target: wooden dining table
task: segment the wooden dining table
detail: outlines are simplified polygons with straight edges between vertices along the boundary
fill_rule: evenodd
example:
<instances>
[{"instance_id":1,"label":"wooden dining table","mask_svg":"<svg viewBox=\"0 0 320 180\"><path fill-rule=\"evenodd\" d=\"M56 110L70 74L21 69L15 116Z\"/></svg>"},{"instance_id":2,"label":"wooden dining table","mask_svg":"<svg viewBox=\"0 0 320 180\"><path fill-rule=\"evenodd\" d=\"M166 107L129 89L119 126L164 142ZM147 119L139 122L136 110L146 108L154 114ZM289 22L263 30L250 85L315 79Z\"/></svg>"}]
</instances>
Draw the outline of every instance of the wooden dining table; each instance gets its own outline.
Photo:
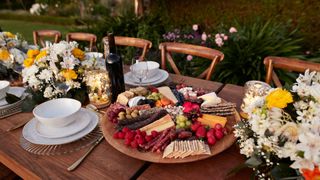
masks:
<instances>
[{"instance_id":1,"label":"wooden dining table","mask_svg":"<svg viewBox=\"0 0 320 180\"><path fill-rule=\"evenodd\" d=\"M88 150L84 149L69 154L49 156L32 154L24 150L20 145L20 139L22 132L22 128L8 132L6 130L15 125L29 120L33 117L32 113L20 113L0 120L0 162L23 179L118 179L211 179L249 179L251 174L250 169L242 170L234 174L228 175L231 170L244 162L244 156L240 154L238 146L235 144L229 148L217 155L207 159L195 162L176 164L160 164L147 162L132 158L116 150L104 140L92 152L82 163L77 169L71 172L66 169L72 164ZM217 82L198 79L174 74L170 74L169 79L164 83L184 83L196 87L201 87L208 90L216 92L219 96L228 101L236 103L238 111L243 95L243 87L229 84L224 84Z\"/></svg>"}]
</instances>

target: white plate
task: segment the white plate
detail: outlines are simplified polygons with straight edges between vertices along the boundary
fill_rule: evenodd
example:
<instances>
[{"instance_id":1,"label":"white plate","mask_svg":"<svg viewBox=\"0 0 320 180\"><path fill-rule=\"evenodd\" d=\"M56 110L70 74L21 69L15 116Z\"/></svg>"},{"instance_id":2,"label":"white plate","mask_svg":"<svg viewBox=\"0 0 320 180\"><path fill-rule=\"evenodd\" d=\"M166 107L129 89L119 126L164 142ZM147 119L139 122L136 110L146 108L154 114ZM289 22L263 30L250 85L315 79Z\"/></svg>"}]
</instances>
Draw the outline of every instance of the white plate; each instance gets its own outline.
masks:
<instances>
[{"instance_id":1,"label":"white plate","mask_svg":"<svg viewBox=\"0 0 320 180\"><path fill-rule=\"evenodd\" d=\"M24 93L26 89L22 87L10 87L7 93L12 94L20 98L21 98ZM8 104L8 103L5 98L4 98L0 100L0 109L2 108L1 106L9 105Z\"/></svg>"},{"instance_id":2,"label":"white plate","mask_svg":"<svg viewBox=\"0 0 320 180\"><path fill-rule=\"evenodd\" d=\"M142 80L142 83L150 83L155 82L162 78L163 74L163 72L162 74L159 70L158 73L154 76L153 77ZM133 75L131 71L127 73L123 76L127 76L130 80L131 81L137 83L139 83L139 80Z\"/></svg>"},{"instance_id":3,"label":"white plate","mask_svg":"<svg viewBox=\"0 0 320 180\"><path fill-rule=\"evenodd\" d=\"M96 113L86 109L82 108L90 117L90 122L88 126L79 132L70 136L65 137L61 138L46 138L38 135L36 131L36 126L37 120L34 118L27 123L24 127L22 133L22 135L25 139L34 144L45 145L57 145L66 144L77 140L80 139L90 133L97 125L99 121L99 118Z\"/></svg>"},{"instance_id":4,"label":"white plate","mask_svg":"<svg viewBox=\"0 0 320 180\"><path fill-rule=\"evenodd\" d=\"M76 116L76 120L70 124L64 127L59 128L49 127L44 125L38 121L36 123L36 131L38 134L40 136L48 138L60 138L69 136L79 132L80 131L87 127L90 122L91 122L90 117L88 113L82 109L74 116Z\"/></svg>"},{"instance_id":5,"label":"white plate","mask_svg":"<svg viewBox=\"0 0 320 180\"><path fill-rule=\"evenodd\" d=\"M157 80L153 82L148 83L142 82L141 84L142 86L155 85L159 84L165 81L166 81L169 76L168 72L164 70L160 69L159 70L159 74L160 74L162 75L158 75L162 77ZM130 79L132 78L128 76L127 75L126 73L124 77L125 83L126 84L133 86L139 86L139 83L134 81L135 80Z\"/></svg>"}]
</instances>

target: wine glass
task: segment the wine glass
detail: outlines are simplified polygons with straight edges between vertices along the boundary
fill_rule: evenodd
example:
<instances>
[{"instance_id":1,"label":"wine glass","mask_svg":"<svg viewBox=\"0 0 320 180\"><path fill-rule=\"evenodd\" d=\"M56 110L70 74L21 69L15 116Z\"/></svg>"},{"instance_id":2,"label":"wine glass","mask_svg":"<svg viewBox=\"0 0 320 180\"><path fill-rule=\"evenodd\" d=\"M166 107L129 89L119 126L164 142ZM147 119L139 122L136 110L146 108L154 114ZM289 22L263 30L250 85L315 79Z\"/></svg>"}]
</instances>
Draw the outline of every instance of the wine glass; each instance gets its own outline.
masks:
<instances>
[{"instance_id":1,"label":"wine glass","mask_svg":"<svg viewBox=\"0 0 320 180\"><path fill-rule=\"evenodd\" d=\"M142 82L142 80L146 79L148 74L148 65L146 61L143 61L138 58L133 58L132 61L132 65L130 66L130 70L134 77L138 79L139 81L139 86L141 86Z\"/></svg>"}]
</instances>

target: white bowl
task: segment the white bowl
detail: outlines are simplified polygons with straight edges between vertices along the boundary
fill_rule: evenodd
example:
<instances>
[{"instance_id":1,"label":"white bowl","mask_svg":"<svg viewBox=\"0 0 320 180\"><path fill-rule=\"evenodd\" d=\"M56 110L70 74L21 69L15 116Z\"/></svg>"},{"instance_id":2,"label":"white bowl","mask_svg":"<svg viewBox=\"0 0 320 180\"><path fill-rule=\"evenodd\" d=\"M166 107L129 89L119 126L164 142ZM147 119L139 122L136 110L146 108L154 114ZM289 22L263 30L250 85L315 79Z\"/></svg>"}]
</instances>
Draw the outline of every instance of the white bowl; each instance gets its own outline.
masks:
<instances>
[{"instance_id":1,"label":"white bowl","mask_svg":"<svg viewBox=\"0 0 320 180\"><path fill-rule=\"evenodd\" d=\"M0 82L0 99L2 99L6 97L6 93L8 92L10 86L10 82L9 81L5 81L3 80L1 81Z\"/></svg>"},{"instance_id":2,"label":"white bowl","mask_svg":"<svg viewBox=\"0 0 320 180\"><path fill-rule=\"evenodd\" d=\"M73 99L67 98L58 98L60 99L56 99L45 102L35 107L33 111L34 116L36 117L39 122L46 126L51 127L64 127L71 123L77 119L77 112L80 110L81 106L81 102L78 101Z\"/></svg>"},{"instance_id":3,"label":"white bowl","mask_svg":"<svg viewBox=\"0 0 320 180\"><path fill-rule=\"evenodd\" d=\"M149 78L152 77L156 76L159 72L159 63L158 63L154 61L145 61L147 62L148 70L148 76Z\"/></svg>"},{"instance_id":4,"label":"white bowl","mask_svg":"<svg viewBox=\"0 0 320 180\"><path fill-rule=\"evenodd\" d=\"M131 65L134 66L136 68L144 68L146 67L145 63L147 63L148 71L147 78L150 78L156 76L159 72L159 63L158 63L154 61L145 61L135 64Z\"/></svg>"}]
</instances>

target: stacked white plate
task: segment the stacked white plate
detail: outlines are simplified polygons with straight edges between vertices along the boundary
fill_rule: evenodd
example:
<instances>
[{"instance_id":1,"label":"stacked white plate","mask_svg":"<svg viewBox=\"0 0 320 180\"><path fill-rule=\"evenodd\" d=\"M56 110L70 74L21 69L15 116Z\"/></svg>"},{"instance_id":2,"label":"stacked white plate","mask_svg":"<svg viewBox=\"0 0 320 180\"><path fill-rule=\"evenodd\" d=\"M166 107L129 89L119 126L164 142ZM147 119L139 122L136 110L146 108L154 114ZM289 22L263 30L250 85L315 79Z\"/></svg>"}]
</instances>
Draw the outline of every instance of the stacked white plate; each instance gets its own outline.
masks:
<instances>
[{"instance_id":1,"label":"stacked white plate","mask_svg":"<svg viewBox=\"0 0 320 180\"><path fill-rule=\"evenodd\" d=\"M14 103L10 104L7 102L5 97L2 99L0 99L0 119L3 118L7 117L14 114L21 112L21 107L23 102L25 98L26 97L24 91L25 93L25 88L19 87L9 87L9 89L7 93L14 95L20 98L20 100Z\"/></svg>"},{"instance_id":2,"label":"stacked white plate","mask_svg":"<svg viewBox=\"0 0 320 180\"><path fill-rule=\"evenodd\" d=\"M142 81L141 85L144 86L153 85L157 85L162 83L168 79L169 75L167 71L160 69L159 69L157 73L153 76L145 79L143 80ZM125 74L124 75L125 84L126 84L133 86L139 86L139 80L133 76L132 72L129 72Z\"/></svg>"},{"instance_id":3,"label":"stacked white plate","mask_svg":"<svg viewBox=\"0 0 320 180\"><path fill-rule=\"evenodd\" d=\"M94 130L97 125L99 121L98 115L94 112L85 108L81 108L75 115L76 116L76 120L66 126L62 127L53 127L47 126L41 123L35 118L31 119L24 127L22 133L23 137L30 142L34 144L45 145L58 145L70 143L80 139L88 134Z\"/></svg>"}]
</instances>

